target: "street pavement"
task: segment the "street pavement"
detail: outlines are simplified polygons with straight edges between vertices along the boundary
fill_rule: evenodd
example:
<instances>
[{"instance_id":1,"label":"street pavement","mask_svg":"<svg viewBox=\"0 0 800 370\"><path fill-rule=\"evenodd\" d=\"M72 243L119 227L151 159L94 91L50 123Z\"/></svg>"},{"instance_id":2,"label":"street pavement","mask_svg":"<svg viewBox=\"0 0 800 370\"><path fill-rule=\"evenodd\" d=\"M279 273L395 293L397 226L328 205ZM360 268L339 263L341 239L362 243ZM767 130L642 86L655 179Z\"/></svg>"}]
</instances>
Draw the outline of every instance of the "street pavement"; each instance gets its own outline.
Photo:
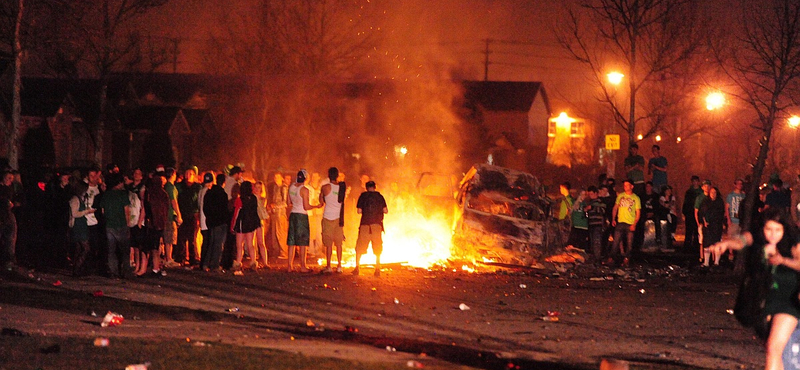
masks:
<instances>
[{"instance_id":1,"label":"street pavement","mask_svg":"<svg viewBox=\"0 0 800 370\"><path fill-rule=\"evenodd\" d=\"M282 269L247 272L243 276L170 269L167 277L115 280L98 277L73 278L61 271L23 271L20 276L0 278L0 325L34 335L96 337L182 338L279 349L311 355L403 363L410 358L449 362L486 369L497 368L510 364L524 368L596 368L603 358L620 359L651 368L753 369L763 367L764 349L748 329L740 327L729 310L733 307L737 278L730 270L702 271L661 262L657 268L637 265L629 269L565 265L560 273L521 269L469 273L456 268L429 270L396 265L384 269L380 277L372 276L372 269L363 269L360 277L349 274L289 273ZM108 309L126 317L121 326L104 328L98 325Z\"/></svg>"}]
</instances>

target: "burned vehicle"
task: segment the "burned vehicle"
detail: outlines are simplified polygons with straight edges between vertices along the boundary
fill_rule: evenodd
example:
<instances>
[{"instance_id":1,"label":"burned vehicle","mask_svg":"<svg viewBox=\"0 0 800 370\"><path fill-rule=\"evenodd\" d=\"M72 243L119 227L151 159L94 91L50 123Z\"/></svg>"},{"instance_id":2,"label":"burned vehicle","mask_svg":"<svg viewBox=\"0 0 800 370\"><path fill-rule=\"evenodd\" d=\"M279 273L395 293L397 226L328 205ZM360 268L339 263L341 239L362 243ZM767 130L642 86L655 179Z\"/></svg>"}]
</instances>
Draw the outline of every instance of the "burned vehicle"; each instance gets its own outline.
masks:
<instances>
[{"instance_id":1,"label":"burned vehicle","mask_svg":"<svg viewBox=\"0 0 800 370\"><path fill-rule=\"evenodd\" d=\"M556 226L551 217L552 200L545 194L544 189L536 177L527 173L481 163L471 168L462 180L456 197L457 213L455 217L453 239L453 257L461 259L471 259L478 263L491 263L530 266L556 252L561 246L555 245L553 234Z\"/></svg>"}]
</instances>

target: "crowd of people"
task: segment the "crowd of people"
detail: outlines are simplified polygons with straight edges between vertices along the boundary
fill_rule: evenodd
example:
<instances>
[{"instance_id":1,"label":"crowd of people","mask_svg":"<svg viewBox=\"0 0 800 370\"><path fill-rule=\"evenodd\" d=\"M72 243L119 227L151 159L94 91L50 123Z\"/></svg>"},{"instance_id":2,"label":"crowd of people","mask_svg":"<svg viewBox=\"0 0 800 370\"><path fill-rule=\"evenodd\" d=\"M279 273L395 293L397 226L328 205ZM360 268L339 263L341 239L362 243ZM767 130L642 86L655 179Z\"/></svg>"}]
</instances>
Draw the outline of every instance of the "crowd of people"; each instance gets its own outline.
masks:
<instances>
[{"instance_id":1,"label":"crowd of people","mask_svg":"<svg viewBox=\"0 0 800 370\"><path fill-rule=\"evenodd\" d=\"M683 252L696 253L704 268L732 262L733 254L727 252L727 258L708 247L723 240L724 234L735 236L741 233L740 222L744 207L746 180L740 178L735 180L729 193L725 194L710 180L701 181L697 175L691 175L691 185L684 194L680 215L675 191L668 181L668 160L661 154L659 145L653 145L651 150L652 156L646 163L636 143L629 146L629 154L624 160L625 176L620 194L616 192L616 180L605 175L600 176L596 185L587 186L585 190L575 191L569 182L562 183L555 215L569 231L563 233L566 237L565 245L587 250L596 263L628 265L632 253L647 250L675 251L675 234L681 214L684 220L685 232ZM800 215L797 202L792 200L791 192L779 178L770 180L770 187L761 190L753 211L752 219L754 225L759 224L765 209L779 208L789 215ZM645 241L646 230L651 227L654 232L654 238Z\"/></svg>"},{"instance_id":2,"label":"crowd of people","mask_svg":"<svg viewBox=\"0 0 800 370\"><path fill-rule=\"evenodd\" d=\"M116 165L109 165L104 171L97 167L57 175L49 181L40 183L34 197L42 205L26 204L18 174L10 171L4 173L0 187L0 202L8 205L0 211L0 259L5 269L12 270L22 253L27 263L39 266L69 268L74 276L98 275L114 278L138 276L165 276L168 268L183 268L214 272L232 271L236 275L242 275L244 271L270 268L280 259L286 259L288 271L310 272L306 263L309 247L314 248L312 256L326 255L327 263L323 273L342 272L342 251L344 239L344 203L349 190L337 168L330 167L327 179L321 180L319 174L301 170L294 177L277 171L270 184L244 177L242 166L229 166L219 173L208 171L201 173L194 166L182 172L160 166L148 174L138 168L123 174ZM356 246L357 264L370 245L377 257L376 275L380 274L380 254L382 250L383 216L389 210L374 181L367 179L362 185L363 191L355 203L355 209L362 217ZM18 232L49 245L37 251L30 241L18 252ZM337 267L332 269L331 260L334 249L337 253ZM18 219L37 221L18 226ZM352 273L360 273L357 266Z\"/></svg>"}]
</instances>

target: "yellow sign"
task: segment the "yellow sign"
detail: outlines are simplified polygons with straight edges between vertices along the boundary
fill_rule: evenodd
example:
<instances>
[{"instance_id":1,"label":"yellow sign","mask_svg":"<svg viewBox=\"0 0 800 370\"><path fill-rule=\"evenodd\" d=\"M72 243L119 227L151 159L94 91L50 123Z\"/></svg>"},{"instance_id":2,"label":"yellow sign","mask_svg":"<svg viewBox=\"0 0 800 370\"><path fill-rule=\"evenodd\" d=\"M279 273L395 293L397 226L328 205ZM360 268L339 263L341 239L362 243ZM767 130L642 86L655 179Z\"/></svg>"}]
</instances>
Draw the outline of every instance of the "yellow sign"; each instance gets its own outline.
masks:
<instances>
[{"instance_id":1,"label":"yellow sign","mask_svg":"<svg viewBox=\"0 0 800 370\"><path fill-rule=\"evenodd\" d=\"M619 150L620 148L620 135L616 134L608 134L610 135L605 135L605 149L610 150Z\"/></svg>"}]
</instances>

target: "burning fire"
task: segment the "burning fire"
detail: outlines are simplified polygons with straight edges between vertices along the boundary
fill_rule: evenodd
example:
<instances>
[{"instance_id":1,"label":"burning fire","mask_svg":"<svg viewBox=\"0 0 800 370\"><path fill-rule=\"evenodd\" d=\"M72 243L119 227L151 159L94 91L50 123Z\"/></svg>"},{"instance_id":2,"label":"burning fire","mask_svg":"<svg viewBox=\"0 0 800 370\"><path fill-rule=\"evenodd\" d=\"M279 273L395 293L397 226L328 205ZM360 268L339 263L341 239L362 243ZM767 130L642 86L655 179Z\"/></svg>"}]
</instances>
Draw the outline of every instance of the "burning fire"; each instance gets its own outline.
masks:
<instances>
[{"instance_id":1,"label":"burning fire","mask_svg":"<svg viewBox=\"0 0 800 370\"><path fill-rule=\"evenodd\" d=\"M421 200L405 194L396 194L391 192L384 194L387 201L389 212L385 217L384 223L385 231L383 238L384 245L381 260L381 264L398 263L413 267L428 268L438 264L445 264L451 255L451 243L452 231L449 221L452 216L448 216L444 211L438 212L432 209ZM375 264L375 259L370 249L362 258L361 264ZM348 237L347 247L353 248L355 241L356 235ZM355 265L354 256L348 259L348 265ZM357 215L350 221L356 223L360 220Z\"/></svg>"}]
</instances>

